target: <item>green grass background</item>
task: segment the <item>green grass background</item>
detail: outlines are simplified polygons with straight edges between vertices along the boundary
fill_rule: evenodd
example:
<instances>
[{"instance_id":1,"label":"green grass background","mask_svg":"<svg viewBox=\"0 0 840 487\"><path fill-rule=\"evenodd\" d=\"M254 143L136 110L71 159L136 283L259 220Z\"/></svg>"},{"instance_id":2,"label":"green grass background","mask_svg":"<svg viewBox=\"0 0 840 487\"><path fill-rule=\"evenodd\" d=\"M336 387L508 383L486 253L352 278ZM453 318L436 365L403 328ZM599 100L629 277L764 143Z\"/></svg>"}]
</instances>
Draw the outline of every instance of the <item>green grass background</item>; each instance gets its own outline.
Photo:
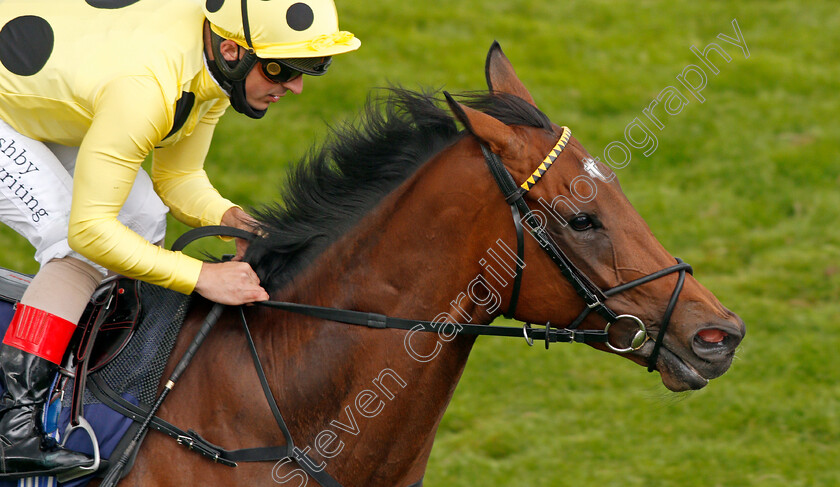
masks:
<instances>
[{"instance_id":1,"label":"green grass background","mask_svg":"<svg viewBox=\"0 0 840 487\"><path fill-rule=\"evenodd\" d=\"M354 117L371 88L394 82L410 88L435 87L457 92L484 88L483 61L490 43L497 38L542 109L557 123L568 125L593 155L623 136L624 127L667 85L683 89L674 78L686 65L699 63L688 47L717 42L732 56L732 63L717 62L721 74L709 77L703 105L693 100L678 116L664 117L665 129L657 133L659 149L649 157L634 149L632 163L618 173L625 191L667 249L694 265L696 277L746 321L749 332L730 371L703 390L689 394L670 394L655 376L629 361L582 346L554 346L549 352L514 340L480 339L439 432L427 474L430 486L840 486L840 330L840 175L837 158L840 106L840 11L835 2L753 1L728 2L614 1L380 1L353 2L337 0L343 26L363 39L361 51L337 58L327 77L307 80L303 95L284 98L260 123L231 112L222 119L206 168L222 193L246 206L272 200L286 167L326 134L328 125ZM3 227L0 265L35 273L28 244ZM733 37L731 19L736 17L751 53L747 60L738 48L715 38L719 32ZM185 228L173 222L168 239L170 243Z\"/></svg>"}]
</instances>

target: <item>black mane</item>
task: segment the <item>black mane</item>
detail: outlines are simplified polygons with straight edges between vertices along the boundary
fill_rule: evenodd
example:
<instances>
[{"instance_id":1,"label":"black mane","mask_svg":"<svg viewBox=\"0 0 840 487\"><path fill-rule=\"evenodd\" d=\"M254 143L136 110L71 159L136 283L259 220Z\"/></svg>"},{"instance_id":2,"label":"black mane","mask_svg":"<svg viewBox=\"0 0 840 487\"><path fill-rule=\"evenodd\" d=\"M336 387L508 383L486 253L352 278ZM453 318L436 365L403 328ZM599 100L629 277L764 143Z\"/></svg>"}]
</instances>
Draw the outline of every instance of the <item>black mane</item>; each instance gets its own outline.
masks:
<instances>
[{"instance_id":1,"label":"black mane","mask_svg":"<svg viewBox=\"0 0 840 487\"><path fill-rule=\"evenodd\" d=\"M406 180L424 163L458 137L459 132L449 112L439 107L433 94L413 92L401 89L391 89L383 96L368 99L359 124L347 123L333 129L327 141L318 150L314 149L293 167L281 192L281 201L255 210L255 214L266 236L251 243L245 258L256 270L266 288L272 290L282 287L371 210L388 194ZM491 115L509 125L527 125L550 129L550 123L544 114L519 98L507 95L491 95L484 93L464 95L466 103Z\"/></svg>"}]
</instances>

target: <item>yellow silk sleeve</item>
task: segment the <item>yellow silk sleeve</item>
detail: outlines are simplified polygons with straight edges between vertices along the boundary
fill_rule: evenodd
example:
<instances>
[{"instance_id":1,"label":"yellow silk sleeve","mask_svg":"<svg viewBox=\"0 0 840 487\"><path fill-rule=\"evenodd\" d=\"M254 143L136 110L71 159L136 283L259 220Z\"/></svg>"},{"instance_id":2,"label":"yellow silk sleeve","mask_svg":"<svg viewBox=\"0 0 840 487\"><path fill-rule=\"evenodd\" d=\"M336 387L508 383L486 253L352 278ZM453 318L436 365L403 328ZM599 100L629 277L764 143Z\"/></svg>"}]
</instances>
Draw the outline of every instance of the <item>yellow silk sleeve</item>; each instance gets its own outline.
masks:
<instances>
[{"instance_id":1,"label":"yellow silk sleeve","mask_svg":"<svg viewBox=\"0 0 840 487\"><path fill-rule=\"evenodd\" d=\"M155 149L151 171L151 177L156 191L176 219L188 225L194 227L219 224L225 212L235 205L220 195L210 182L203 167L215 127L215 119L200 121L191 135L170 147Z\"/></svg>"},{"instance_id":2,"label":"yellow silk sleeve","mask_svg":"<svg viewBox=\"0 0 840 487\"><path fill-rule=\"evenodd\" d=\"M93 261L113 271L184 293L191 293L196 284L203 262L178 252L169 251L153 245L121 223L117 217L130 191L141 164L145 157L168 131L172 123L172 117L158 83L152 76L142 77L117 78L101 89L96 99L91 125L81 144L74 173L74 186L68 237L71 248Z\"/></svg>"}]
</instances>

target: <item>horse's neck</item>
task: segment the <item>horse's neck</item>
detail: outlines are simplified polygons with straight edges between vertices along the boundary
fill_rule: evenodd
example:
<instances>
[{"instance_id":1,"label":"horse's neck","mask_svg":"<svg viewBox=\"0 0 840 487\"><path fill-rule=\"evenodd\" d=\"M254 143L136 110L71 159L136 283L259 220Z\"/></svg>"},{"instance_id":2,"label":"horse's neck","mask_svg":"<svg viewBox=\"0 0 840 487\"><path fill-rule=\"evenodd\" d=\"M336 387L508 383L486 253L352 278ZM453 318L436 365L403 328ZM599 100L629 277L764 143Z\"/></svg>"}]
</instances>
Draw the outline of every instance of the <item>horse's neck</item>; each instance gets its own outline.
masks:
<instances>
[{"instance_id":1,"label":"horse's neck","mask_svg":"<svg viewBox=\"0 0 840 487\"><path fill-rule=\"evenodd\" d=\"M423 167L404 185L389 196L354 229L325 251L312 266L296 278L293 285L280 293L281 299L320 305L354 309L422 320L431 320L445 311L458 320L489 323L491 316L470 300L457 299L481 271L482 254L494 239L487 237L482 241L482 235L493 232L475 228L483 207L479 184L467 191L453 191L441 195L437 180L444 177L455 181L473 176L450 174L460 165L451 161L433 160Z\"/></svg>"},{"instance_id":2,"label":"horse's neck","mask_svg":"<svg viewBox=\"0 0 840 487\"><path fill-rule=\"evenodd\" d=\"M375 467L377 461L367 462L376 475L396 475L400 468L409 476L424 468L434 434L466 363L475 338L450 336L443 333L410 333L328 323L283 314L285 322L270 324L268 343L286 343L282 348L295 354L291 361L277 356L278 368L273 371L281 382L304 376L312 390L293 415L308 418L306 431L297 432L309 440L335 422L362 421L363 436L335 431L347 445L379 451L394 465L391 474ZM474 224L481 209L474 197L464 192L447 195L448 201L432 191L431 183L446 168L430 163L386 200L345 237L331 247L285 291L278 294L277 299L432 321L443 312L458 321L489 322L492 316L462 296L479 269L477 250L486 244L470 245L470 237L475 238ZM333 466L353 461L348 452L331 460ZM304 386L285 383L282 388L299 390Z\"/></svg>"}]
</instances>

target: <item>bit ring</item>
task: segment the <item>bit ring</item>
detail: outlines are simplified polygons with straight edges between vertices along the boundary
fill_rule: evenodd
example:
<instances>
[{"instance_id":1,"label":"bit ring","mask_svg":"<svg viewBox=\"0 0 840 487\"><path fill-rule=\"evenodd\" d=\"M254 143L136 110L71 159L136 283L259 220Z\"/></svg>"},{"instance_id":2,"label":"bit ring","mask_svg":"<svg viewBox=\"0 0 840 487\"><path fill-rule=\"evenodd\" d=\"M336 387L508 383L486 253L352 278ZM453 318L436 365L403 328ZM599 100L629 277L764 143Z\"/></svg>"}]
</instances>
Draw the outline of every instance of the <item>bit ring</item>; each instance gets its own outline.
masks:
<instances>
[{"instance_id":1,"label":"bit ring","mask_svg":"<svg viewBox=\"0 0 840 487\"><path fill-rule=\"evenodd\" d=\"M607 347L614 352L619 353L626 353L639 350L650 338L647 334L646 327L641 319L633 315L625 315L627 314L617 316L615 321L608 323L604 330L606 333L612 325L622 319L629 319L635 322L636 325L639 329L634 335L629 347L623 348L616 347L609 342L609 339L606 343Z\"/></svg>"}]
</instances>

